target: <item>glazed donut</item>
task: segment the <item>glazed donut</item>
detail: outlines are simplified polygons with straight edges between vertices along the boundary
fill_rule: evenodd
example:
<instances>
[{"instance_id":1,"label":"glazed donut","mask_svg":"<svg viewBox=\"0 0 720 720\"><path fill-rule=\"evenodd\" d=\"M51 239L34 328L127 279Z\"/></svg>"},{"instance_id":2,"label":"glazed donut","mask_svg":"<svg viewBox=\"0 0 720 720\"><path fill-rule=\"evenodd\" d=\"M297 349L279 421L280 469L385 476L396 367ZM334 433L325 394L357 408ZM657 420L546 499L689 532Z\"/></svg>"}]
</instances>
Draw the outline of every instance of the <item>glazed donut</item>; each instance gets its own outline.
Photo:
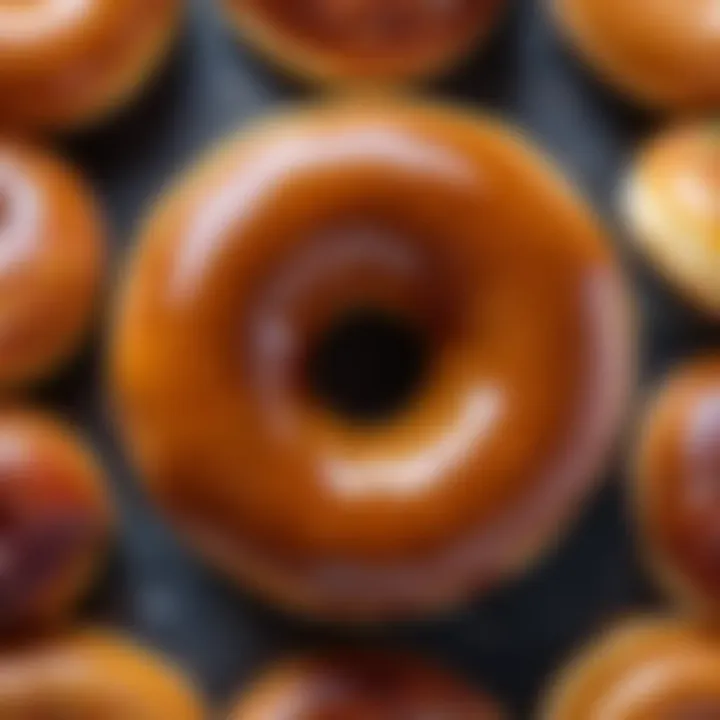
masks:
<instances>
[{"instance_id":1,"label":"glazed donut","mask_svg":"<svg viewBox=\"0 0 720 720\"><path fill-rule=\"evenodd\" d=\"M643 537L655 568L666 585L680 598L720 617L720 355L697 360L676 371L653 400L643 428L635 462L635 505L641 521Z\"/></svg>"},{"instance_id":2,"label":"glazed donut","mask_svg":"<svg viewBox=\"0 0 720 720\"><path fill-rule=\"evenodd\" d=\"M58 638L25 644L0 651L0 716L5 720L28 720L32 718L101 718L109 720L157 720L164 718L175 720L202 720L205 716L195 692L177 670L122 637L98 630L86 630Z\"/></svg>"},{"instance_id":3,"label":"glazed donut","mask_svg":"<svg viewBox=\"0 0 720 720\"><path fill-rule=\"evenodd\" d=\"M178 29L181 16L181 0L32 0L28 2L13 0L0 0L0 122L16 127L49 130L75 130L98 121L130 100L165 58Z\"/></svg>"},{"instance_id":4,"label":"glazed donut","mask_svg":"<svg viewBox=\"0 0 720 720\"><path fill-rule=\"evenodd\" d=\"M252 43L291 72L319 81L335 84L395 83L438 74L457 62L491 32L505 0L456 0L449 2L406 0L308 0L302 3L291 0L223 0L234 26Z\"/></svg>"},{"instance_id":5,"label":"glazed donut","mask_svg":"<svg viewBox=\"0 0 720 720\"><path fill-rule=\"evenodd\" d=\"M372 618L444 606L495 582L525 563L553 538L594 486L623 409L634 363L626 290L614 258L594 220L548 166L511 133L494 123L442 107L376 101L331 104L284 116L225 144L164 199L146 226L124 283L113 341L114 394L119 421L133 457L157 501L204 552L241 580L300 611ZM419 335L427 349L426 367L400 404L371 419L350 412L313 378L325 345L345 328L374 325L382 339L359 332L363 346L350 352L350 379L370 394L383 371L383 353L394 323Z\"/></svg>"},{"instance_id":6,"label":"glazed donut","mask_svg":"<svg viewBox=\"0 0 720 720\"><path fill-rule=\"evenodd\" d=\"M112 513L103 473L90 451L75 434L54 420L30 411L4 410L0 415L0 597L0 632L11 633L63 619L86 591L106 551L112 524Z\"/></svg>"},{"instance_id":7,"label":"glazed donut","mask_svg":"<svg viewBox=\"0 0 720 720\"><path fill-rule=\"evenodd\" d=\"M227 720L264 720L281 717L285 720L314 720L318 718L338 718L360 720L394 720L426 717L447 720L500 720L505 716L494 702L485 695L472 689L445 672L408 657L374 653L340 654L335 653L322 657L307 658L283 664L269 672L241 698Z\"/></svg>"},{"instance_id":8,"label":"glazed donut","mask_svg":"<svg viewBox=\"0 0 720 720\"><path fill-rule=\"evenodd\" d=\"M720 317L720 196L720 131L712 120L683 123L663 132L641 152L624 187L622 202L629 229L641 247L665 275L689 298L709 313Z\"/></svg>"},{"instance_id":9,"label":"glazed donut","mask_svg":"<svg viewBox=\"0 0 720 720\"><path fill-rule=\"evenodd\" d=\"M720 638L678 621L662 619L647 619L630 622L614 629L597 641L563 672L552 690L540 716L544 720L702 720L720 717Z\"/></svg>"},{"instance_id":10,"label":"glazed donut","mask_svg":"<svg viewBox=\"0 0 720 720\"><path fill-rule=\"evenodd\" d=\"M95 202L84 182L69 167L42 151L14 141L0 139L0 390L7 391L21 385L44 378L74 354L85 335L94 316L105 263L105 229Z\"/></svg>"},{"instance_id":11,"label":"glazed donut","mask_svg":"<svg viewBox=\"0 0 720 720\"><path fill-rule=\"evenodd\" d=\"M583 57L587 59L605 79L634 99L648 105L669 110L691 110L719 108L720 103L720 13L716 0L685 0L681 2L650 0L550 0L559 24Z\"/></svg>"}]
</instances>

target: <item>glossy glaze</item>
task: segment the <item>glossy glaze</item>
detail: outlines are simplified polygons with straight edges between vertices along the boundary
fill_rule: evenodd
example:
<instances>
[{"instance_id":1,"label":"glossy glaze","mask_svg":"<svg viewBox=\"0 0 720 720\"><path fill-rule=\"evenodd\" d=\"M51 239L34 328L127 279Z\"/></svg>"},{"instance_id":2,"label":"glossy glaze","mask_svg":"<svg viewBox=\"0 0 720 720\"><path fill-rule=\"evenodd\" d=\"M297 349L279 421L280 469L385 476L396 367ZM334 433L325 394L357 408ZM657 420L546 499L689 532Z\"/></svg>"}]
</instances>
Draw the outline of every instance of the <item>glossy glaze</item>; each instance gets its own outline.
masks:
<instances>
[{"instance_id":1,"label":"glossy glaze","mask_svg":"<svg viewBox=\"0 0 720 720\"><path fill-rule=\"evenodd\" d=\"M456 601L470 590L493 584L533 556L563 525L594 485L623 407L632 364L625 292L617 267L599 227L558 178L514 136L488 120L468 118L443 108L386 103L330 106L282 117L247 135L229 141L164 199L146 226L127 275L113 343L114 390L122 429L152 494L189 536L234 575L297 608L340 615L390 615ZM302 361L332 319L360 306L390 311L425 328L431 347L431 374L405 411L381 426L357 427L332 414L305 389Z\"/></svg>"},{"instance_id":2,"label":"glossy glaze","mask_svg":"<svg viewBox=\"0 0 720 720\"><path fill-rule=\"evenodd\" d=\"M4 648L0 653L0 716L5 720L26 720L38 718L71 718L75 720L148 720L203 720L206 716L193 690L176 669L120 636L97 630L78 632L57 638Z\"/></svg>"},{"instance_id":3,"label":"glossy glaze","mask_svg":"<svg viewBox=\"0 0 720 720\"><path fill-rule=\"evenodd\" d=\"M289 0L224 0L228 13L249 39L259 45L291 70L323 80L338 82L377 81L395 81L435 73L456 61L485 36L494 23L505 0L460 0L448 3L420 2L412 0L316 0L300 3Z\"/></svg>"},{"instance_id":4,"label":"glossy glaze","mask_svg":"<svg viewBox=\"0 0 720 720\"><path fill-rule=\"evenodd\" d=\"M658 135L639 153L625 189L623 201L630 230L640 246L660 269L685 295L706 311L720 318L720 177L720 124L712 118L673 125Z\"/></svg>"},{"instance_id":5,"label":"glossy glaze","mask_svg":"<svg viewBox=\"0 0 720 720\"><path fill-rule=\"evenodd\" d=\"M181 13L181 0L37 0L19 3L15 0L0 0L0 95L3 99L0 109L0 124L45 129L71 129L94 122L126 102L147 79L165 56L176 33Z\"/></svg>"},{"instance_id":6,"label":"glossy glaze","mask_svg":"<svg viewBox=\"0 0 720 720\"><path fill-rule=\"evenodd\" d=\"M716 0L632 0L550 0L560 23L568 33L578 50L613 84L639 101L670 109L717 109L720 105L720 16Z\"/></svg>"},{"instance_id":7,"label":"glossy glaze","mask_svg":"<svg viewBox=\"0 0 720 720\"><path fill-rule=\"evenodd\" d=\"M710 357L683 367L670 378L652 404L644 427L637 459L637 502L645 538L655 564L672 590L720 616L720 357Z\"/></svg>"},{"instance_id":8,"label":"glossy glaze","mask_svg":"<svg viewBox=\"0 0 720 720\"><path fill-rule=\"evenodd\" d=\"M85 184L72 169L43 151L5 139L0 139L0 391L5 391L45 377L74 354L85 335L95 314L105 261L105 229L94 199Z\"/></svg>"},{"instance_id":9,"label":"glossy glaze","mask_svg":"<svg viewBox=\"0 0 720 720\"><path fill-rule=\"evenodd\" d=\"M448 720L500 720L505 716L493 701L446 673L409 657L376 653L336 654L304 659L282 665L269 672L245 693L227 720L265 720L272 719L293 720L413 720L427 717Z\"/></svg>"},{"instance_id":10,"label":"glossy glaze","mask_svg":"<svg viewBox=\"0 0 720 720\"><path fill-rule=\"evenodd\" d=\"M4 633L13 632L60 619L68 613L86 591L107 548L112 516L105 477L88 449L66 428L47 417L34 413L6 410L0 413L0 588L0 630Z\"/></svg>"},{"instance_id":11,"label":"glossy glaze","mask_svg":"<svg viewBox=\"0 0 720 720\"><path fill-rule=\"evenodd\" d=\"M621 626L608 633L579 656L561 675L540 715L543 720L709 720L720 716L720 636L710 634L679 621L658 619L636 621Z\"/></svg>"}]
</instances>

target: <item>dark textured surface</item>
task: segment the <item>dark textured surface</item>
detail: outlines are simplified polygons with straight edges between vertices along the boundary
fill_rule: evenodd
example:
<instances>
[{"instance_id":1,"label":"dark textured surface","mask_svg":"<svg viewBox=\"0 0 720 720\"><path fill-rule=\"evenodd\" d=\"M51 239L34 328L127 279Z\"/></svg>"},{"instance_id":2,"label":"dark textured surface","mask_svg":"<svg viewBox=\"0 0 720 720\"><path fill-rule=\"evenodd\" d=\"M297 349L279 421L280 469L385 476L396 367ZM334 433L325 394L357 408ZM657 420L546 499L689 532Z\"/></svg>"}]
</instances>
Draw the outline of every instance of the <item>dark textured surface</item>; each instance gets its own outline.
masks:
<instances>
[{"instance_id":1,"label":"dark textured surface","mask_svg":"<svg viewBox=\"0 0 720 720\"><path fill-rule=\"evenodd\" d=\"M638 565L623 508L621 456L606 488L559 548L521 580L448 616L392 628L352 629L316 625L282 616L243 595L181 549L177 540L148 506L112 435L102 385L102 329L89 352L67 373L39 397L85 427L103 452L124 512L124 523L109 577L88 610L90 614L125 627L165 651L194 673L212 698L221 703L264 663L289 651L345 643L373 643L418 650L496 691L522 718L527 717L546 678L571 649L614 615L654 603L653 593ZM600 87L572 57L555 34L542 0L515 1L494 43L454 75L426 90L428 94L501 113L528 131L589 196L615 236L635 286L641 318L643 387L683 356L713 343L720 347L720 334L683 306L632 254L615 227L613 200L617 181L637 141L653 129L654 119L628 107ZM114 268L116 274L140 217L166 182L224 133L291 100L311 99L313 92L277 75L249 51L236 46L209 0L193 0L185 33L171 65L141 103L108 126L66 144L67 152L86 170L107 206L114 231Z\"/></svg>"}]
</instances>

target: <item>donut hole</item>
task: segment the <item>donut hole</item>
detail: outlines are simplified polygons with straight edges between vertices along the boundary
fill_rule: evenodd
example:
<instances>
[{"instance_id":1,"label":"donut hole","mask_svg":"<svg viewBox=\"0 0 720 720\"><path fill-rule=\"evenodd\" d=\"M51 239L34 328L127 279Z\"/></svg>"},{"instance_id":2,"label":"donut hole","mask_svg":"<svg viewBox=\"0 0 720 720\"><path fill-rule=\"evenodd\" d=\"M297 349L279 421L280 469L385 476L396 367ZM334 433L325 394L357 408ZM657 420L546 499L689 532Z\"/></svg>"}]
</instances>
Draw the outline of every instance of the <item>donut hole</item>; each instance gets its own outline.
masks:
<instances>
[{"instance_id":1,"label":"donut hole","mask_svg":"<svg viewBox=\"0 0 720 720\"><path fill-rule=\"evenodd\" d=\"M351 423L375 423L389 420L408 406L421 387L428 371L429 359L428 339L422 329L406 318L376 308L355 308L337 317L320 337L309 355L307 366L307 378L312 396L339 417Z\"/></svg>"}]
</instances>

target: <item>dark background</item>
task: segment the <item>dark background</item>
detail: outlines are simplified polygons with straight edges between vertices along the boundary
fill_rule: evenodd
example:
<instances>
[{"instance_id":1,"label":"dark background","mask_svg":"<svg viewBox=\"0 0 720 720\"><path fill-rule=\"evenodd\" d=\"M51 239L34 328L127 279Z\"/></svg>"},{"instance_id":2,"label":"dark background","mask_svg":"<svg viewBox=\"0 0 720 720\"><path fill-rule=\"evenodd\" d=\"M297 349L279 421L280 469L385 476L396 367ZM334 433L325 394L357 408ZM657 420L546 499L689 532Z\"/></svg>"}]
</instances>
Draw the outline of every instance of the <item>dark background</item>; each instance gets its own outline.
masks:
<instances>
[{"instance_id":1,"label":"dark background","mask_svg":"<svg viewBox=\"0 0 720 720\"><path fill-rule=\"evenodd\" d=\"M288 652L345 643L370 643L415 650L494 690L521 718L528 717L549 674L589 635L616 616L660 602L642 571L623 504L623 459L621 452L605 487L557 549L516 583L442 617L392 627L351 629L288 618L256 602L189 555L148 504L112 434L105 400L102 327L83 357L53 385L40 392L38 399L83 426L103 454L124 515L121 532L107 578L87 608L87 615L123 627L171 656L196 677L211 699L222 705L261 667ZM712 344L720 347L720 333L679 302L631 251L618 226L614 203L618 181L638 142L656 127L660 119L630 108L603 87L575 60L554 29L544 0L514 1L493 42L451 77L422 90L431 95L500 113L524 129L551 154L602 214L628 268L640 311L642 389L679 359ZM235 42L212 0L191 0L186 28L171 63L138 104L99 130L64 143L64 149L89 175L107 208L113 231L113 282L141 215L165 185L218 138L289 101L312 99L314 92L275 73L268 65Z\"/></svg>"}]
</instances>

